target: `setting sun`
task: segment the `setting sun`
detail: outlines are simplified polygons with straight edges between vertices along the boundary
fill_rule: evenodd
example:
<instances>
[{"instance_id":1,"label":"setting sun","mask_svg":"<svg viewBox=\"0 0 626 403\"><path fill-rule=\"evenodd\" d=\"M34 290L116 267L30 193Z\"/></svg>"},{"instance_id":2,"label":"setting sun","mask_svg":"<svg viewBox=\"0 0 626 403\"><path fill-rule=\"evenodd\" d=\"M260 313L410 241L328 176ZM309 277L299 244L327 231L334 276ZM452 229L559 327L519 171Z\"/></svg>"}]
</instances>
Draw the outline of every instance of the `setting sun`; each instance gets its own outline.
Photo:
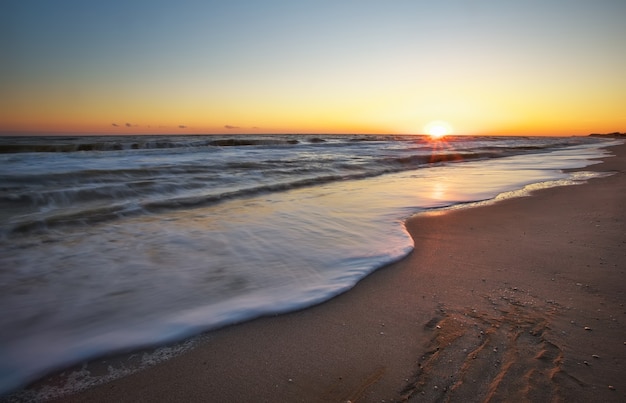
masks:
<instances>
[{"instance_id":1,"label":"setting sun","mask_svg":"<svg viewBox=\"0 0 626 403\"><path fill-rule=\"evenodd\" d=\"M314 2L290 2L287 8L276 2L249 2L244 11L233 2L193 2L183 5L173 1L158 7L146 7L150 2L99 2L97 8L75 1L40 2L2 1L3 21L1 39L3 61L0 72L0 135L100 134L123 135L150 134L188 135L199 134L424 134L435 140L450 135L508 135L565 136L622 131L626 128L624 106L626 53L621 38L626 37L626 1L605 0L582 2L555 0L539 6L533 2L492 2L498 6L473 7L451 6L446 2L423 2L407 0L392 2ZM145 17L138 26L137 15ZM416 14L423 23L415 24Z\"/></svg>"},{"instance_id":2,"label":"setting sun","mask_svg":"<svg viewBox=\"0 0 626 403\"><path fill-rule=\"evenodd\" d=\"M444 137L452 132L451 126L447 122L439 121L433 121L426 125L424 129L427 134L432 138L437 139Z\"/></svg>"}]
</instances>

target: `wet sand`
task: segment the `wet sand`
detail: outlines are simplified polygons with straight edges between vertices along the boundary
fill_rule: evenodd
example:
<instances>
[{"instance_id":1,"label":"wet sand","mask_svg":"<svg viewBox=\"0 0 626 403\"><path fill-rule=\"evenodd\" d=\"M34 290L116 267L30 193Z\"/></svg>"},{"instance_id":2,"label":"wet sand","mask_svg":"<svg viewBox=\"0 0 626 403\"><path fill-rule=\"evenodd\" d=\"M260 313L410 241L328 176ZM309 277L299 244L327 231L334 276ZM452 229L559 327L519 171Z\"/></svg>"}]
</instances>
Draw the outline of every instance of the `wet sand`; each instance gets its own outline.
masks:
<instances>
[{"instance_id":1,"label":"wet sand","mask_svg":"<svg viewBox=\"0 0 626 403\"><path fill-rule=\"evenodd\" d=\"M532 196L505 200L492 205L413 217L407 222L407 228L415 240L416 248L406 259L379 270L359 283L354 289L317 307L269 318L262 318L209 333L208 339L187 353L146 370L62 399L74 402L144 401L263 402L515 401L626 402L626 214L626 145L612 148L616 156L585 170L611 171L617 174L584 184L536 191Z\"/></svg>"}]
</instances>

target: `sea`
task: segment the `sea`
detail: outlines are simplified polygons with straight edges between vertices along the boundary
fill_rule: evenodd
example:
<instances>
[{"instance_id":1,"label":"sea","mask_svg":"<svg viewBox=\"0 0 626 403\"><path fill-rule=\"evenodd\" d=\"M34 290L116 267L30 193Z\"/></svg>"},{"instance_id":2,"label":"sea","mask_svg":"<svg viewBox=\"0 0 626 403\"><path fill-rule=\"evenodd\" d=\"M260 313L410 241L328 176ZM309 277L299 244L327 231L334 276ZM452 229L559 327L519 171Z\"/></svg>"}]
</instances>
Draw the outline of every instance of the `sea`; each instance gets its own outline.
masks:
<instances>
[{"instance_id":1,"label":"sea","mask_svg":"<svg viewBox=\"0 0 626 403\"><path fill-rule=\"evenodd\" d=\"M421 212L471 206L503 198L527 195L531 189L577 184L603 174L583 170L610 154L606 149L617 141L591 137L501 137L449 136L436 140L423 136L326 135L144 136L8 136L0 138L0 394L15 400L35 398L18 390L55 371L108 355L179 342L212 329L266 315L274 315L315 305L346 291L371 272L406 256L415 246L404 226L405 219ZM50 398L129 373L126 369L104 375L75 374L65 388L45 391ZM179 350L155 353L165 359Z\"/></svg>"}]
</instances>

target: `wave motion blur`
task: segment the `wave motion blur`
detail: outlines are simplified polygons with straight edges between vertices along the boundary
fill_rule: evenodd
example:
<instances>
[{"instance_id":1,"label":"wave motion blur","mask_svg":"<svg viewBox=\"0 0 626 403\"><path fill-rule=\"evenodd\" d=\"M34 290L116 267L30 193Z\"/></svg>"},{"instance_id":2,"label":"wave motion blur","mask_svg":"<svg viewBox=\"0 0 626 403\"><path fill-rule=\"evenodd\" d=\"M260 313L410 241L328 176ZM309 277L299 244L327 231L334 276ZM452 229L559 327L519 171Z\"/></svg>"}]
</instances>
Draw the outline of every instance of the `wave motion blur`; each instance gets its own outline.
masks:
<instances>
[{"instance_id":1,"label":"wave motion blur","mask_svg":"<svg viewBox=\"0 0 626 403\"><path fill-rule=\"evenodd\" d=\"M409 216L423 210L494 198L499 194L537 182L573 179L561 169L587 167L609 142L588 138L454 137L435 143L416 136L292 136L180 136L0 138L0 304L6 314L0 318L0 394L15 389L54 369L111 352L174 341L211 328L262 315L284 312L321 302L348 289L373 270L407 255L413 244L401 223Z\"/></svg>"}]
</instances>

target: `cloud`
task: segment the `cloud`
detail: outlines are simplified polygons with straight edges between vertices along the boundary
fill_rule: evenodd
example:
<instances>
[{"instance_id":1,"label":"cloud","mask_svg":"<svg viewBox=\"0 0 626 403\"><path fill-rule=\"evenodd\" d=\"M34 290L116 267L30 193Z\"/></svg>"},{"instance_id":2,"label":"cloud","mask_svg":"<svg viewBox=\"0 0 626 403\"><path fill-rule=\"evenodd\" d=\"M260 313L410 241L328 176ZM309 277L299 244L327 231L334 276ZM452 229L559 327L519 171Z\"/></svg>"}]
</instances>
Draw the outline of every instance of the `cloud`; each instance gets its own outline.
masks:
<instances>
[{"instance_id":1,"label":"cloud","mask_svg":"<svg viewBox=\"0 0 626 403\"><path fill-rule=\"evenodd\" d=\"M132 127L132 124L130 123L126 123L125 126L128 127Z\"/></svg>"},{"instance_id":2,"label":"cloud","mask_svg":"<svg viewBox=\"0 0 626 403\"><path fill-rule=\"evenodd\" d=\"M178 126L178 128L183 129L187 128L187 126L186 125L182 125L182 124Z\"/></svg>"},{"instance_id":3,"label":"cloud","mask_svg":"<svg viewBox=\"0 0 626 403\"><path fill-rule=\"evenodd\" d=\"M112 126L117 127L118 127L120 126L116 123L112 123Z\"/></svg>"},{"instance_id":4,"label":"cloud","mask_svg":"<svg viewBox=\"0 0 626 403\"><path fill-rule=\"evenodd\" d=\"M241 128L239 126L225 125L224 128L227 129L237 129Z\"/></svg>"}]
</instances>

